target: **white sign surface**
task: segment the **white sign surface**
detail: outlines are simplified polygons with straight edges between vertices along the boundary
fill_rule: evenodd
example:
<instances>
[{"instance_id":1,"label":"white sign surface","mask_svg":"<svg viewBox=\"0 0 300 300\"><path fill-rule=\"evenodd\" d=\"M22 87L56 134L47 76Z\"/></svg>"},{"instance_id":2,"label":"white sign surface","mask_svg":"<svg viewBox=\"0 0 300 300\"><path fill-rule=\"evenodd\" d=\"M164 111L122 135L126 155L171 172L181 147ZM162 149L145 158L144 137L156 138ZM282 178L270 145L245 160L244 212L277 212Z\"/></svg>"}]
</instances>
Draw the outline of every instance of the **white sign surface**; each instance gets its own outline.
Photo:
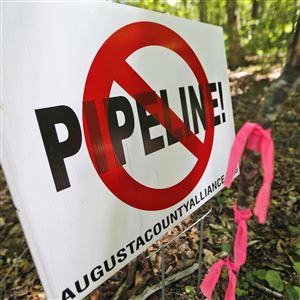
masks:
<instances>
[{"instance_id":1,"label":"white sign surface","mask_svg":"<svg viewBox=\"0 0 300 300\"><path fill-rule=\"evenodd\" d=\"M51 2L39 3L3 2L2 7L2 50L3 66L2 109L3 123L1 160L19 216L44 287L50 299L65 299L82 298L120 269L175 225L222 189L231 145L234 138L234 128L222 28L116 4L106 3Z\"/></svg>"}]
</instances>

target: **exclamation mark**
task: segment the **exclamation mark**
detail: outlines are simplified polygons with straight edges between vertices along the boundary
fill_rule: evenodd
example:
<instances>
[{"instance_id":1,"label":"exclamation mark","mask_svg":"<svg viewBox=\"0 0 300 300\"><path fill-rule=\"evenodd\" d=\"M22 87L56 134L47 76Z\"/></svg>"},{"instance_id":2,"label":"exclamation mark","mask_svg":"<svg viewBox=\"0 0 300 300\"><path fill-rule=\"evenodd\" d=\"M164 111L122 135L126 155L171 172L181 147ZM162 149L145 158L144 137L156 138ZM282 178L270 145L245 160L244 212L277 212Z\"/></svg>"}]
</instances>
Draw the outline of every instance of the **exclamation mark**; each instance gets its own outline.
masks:
<instances>
[{"instance_id":1,"label":"exclamation mark","mask_svg":"<svg viewBox=\"0 0 300 300\"><path fill-rule=\"evenodd\" d=\"M219 93L221 104L221 109L224 110L224 105L223 98L222 87L221 82L218 82L218 87ZM223 123L226 122L225 113L224 111L222 114L222 121Z\"/></svg>"}]
</instances>

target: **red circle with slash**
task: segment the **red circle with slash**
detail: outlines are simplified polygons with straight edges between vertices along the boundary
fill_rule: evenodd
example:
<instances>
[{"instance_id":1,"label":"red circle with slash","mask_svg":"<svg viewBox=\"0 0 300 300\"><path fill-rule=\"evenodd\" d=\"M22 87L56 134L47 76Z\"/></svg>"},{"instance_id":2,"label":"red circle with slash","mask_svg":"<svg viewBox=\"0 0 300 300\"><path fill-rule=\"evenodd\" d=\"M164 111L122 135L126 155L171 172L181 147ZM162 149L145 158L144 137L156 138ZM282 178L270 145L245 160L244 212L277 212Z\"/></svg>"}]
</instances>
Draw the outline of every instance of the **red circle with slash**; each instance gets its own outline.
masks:
<instances>
[{"instance_id":1,"label":"red circle with slash","mask_svg":"<svg viewBox=\"0 0 300 300\"><path fill-rule=\"evenodd\" d=\"M130 176L117 159L111 140L106 108L113 82L117 82L120 86L151 114L151 106L145 106L135 95L143 93L153 93L153 89L136 73L126 61L129 56L139 49L150 46L160 46L173 51L182 58L192 71L200 86L208 87L208 80L201 64L196 55L186 41L174 31L167 27L157 23L144 21L129 24L114 32L104 43L94 58L87 77L84 93L83 106L93 104L100 124L96 130L99 136L91 135L88 120L92 114L87 110L83 109L83 120L85 139L90 156L96 170L101 179L110 191L118 198L132 207L144 210L160 210L168 208L183 200L195 187L201 179L209 160L212 148L214 135L214 119L211 95L208 91L204 95L206 126L204 142L200 141L197 137L170 108L166 107L162 100L157 96L157 102L161 109L167 110L172 123L177 128L184 128L187 134L179 141L197 158L196 164L186 177L178 183L170 187L157 189L143 185ZM167 127L166 122L162 115L157 113L152 116L159 121L162 126ZM107 167L104 173L101 164Z\"/></svg>"}]
</instances>

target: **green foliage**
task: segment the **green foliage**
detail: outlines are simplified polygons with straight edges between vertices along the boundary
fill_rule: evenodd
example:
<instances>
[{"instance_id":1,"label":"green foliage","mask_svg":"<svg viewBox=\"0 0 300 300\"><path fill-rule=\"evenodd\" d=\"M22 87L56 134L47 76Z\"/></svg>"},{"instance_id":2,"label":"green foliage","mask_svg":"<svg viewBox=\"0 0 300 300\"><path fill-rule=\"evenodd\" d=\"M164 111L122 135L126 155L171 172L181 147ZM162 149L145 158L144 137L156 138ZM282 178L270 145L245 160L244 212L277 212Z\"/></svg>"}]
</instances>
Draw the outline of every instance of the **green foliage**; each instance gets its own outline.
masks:
<instances>
[{"instance_id":1,"label":"green foliage","mask_svg":"<svg viewBox=\"0 0 300 300\"><path fill-rule=\"evenodd\" d=\"M189 285L188 285L186 286L185 287L185 292L188 297L189 300L195 299L195 290L193 286Z\"/></svg>"},{"instance_id":2,"label":"green foliage","mask_svg":"<svg viewBox=\"0 0 300 300\"><path fill-rule=\"evenodd\" d=\"M258 279L267 281L270 287L278 291L278 292L282 292L284 289L284 285L282 280L280 276L280 272L273 270L266 270L260 269L262 270L257 270L253 272L253 275L258 278Z\"/></svg>"},{"instance_id":3,"label":"green foliage","mask_svg":"<svg viewBox=\"0 0 300 300\"><path fill-rule=\"evenodd\" d=\"M299 277L300 277L300 261L295 261L290 255L289 257L293 265L294 270L296 271Z\"/></svg>"},{"instance_id":4,"label":"green foliage","mask_svg":"<svg viewBox=\"0 0 300 300\"><path fill-rule=\"evenodd\" d=\"M246 290L244 290L240 288L236 288L236 294L238 297L243 296L247 296L248 295L248 291Z\"/></svg>"},{"instance_id":5,"label":"green foliage","mask_svg":"<svg viewBox=\"0 0 300 300\"><path fill-rule=\"evenodd\" d=\"M245 54L250 56L257 55L265 57L271 57L276 58L285 56L289 40L291 33L300 14L300 0L275 0L269 1L261 0L257 0L258 6L255 17L253 14L253 0L237 0L239 13L239 32L242 46ZM199 20L201 6L200 8L199 0L177 0L176 5L170 5L167 0L120 0L118 1L126 4L190 19ZM226 4L226 0L211 0L206 2L208 23L218 25L224 27L226 49L228 49L227 21Z\"/></svg>"},{"instance_id":6,"label":"green foliage","mask_svg":"<svg viewBox=\"0 0 300 300\"><path fill-rule=\"evenodd\" d=\"M264 54L273 55L285 55L289 39L296 19L296 15L299 14L299 1L285 0L263 1L262 0L258 1L259 7L257 18L252 18L251 14L252 10L252 0L244 0L239 2L241 25L240 33L242 44L246 53L251 55L255 54L260 55Z\"/></svg>"},{"instance_id":7,"label":"green foliage","mask_svg":"<svg viewBox=\"0 0 300 300\"><path fill-rule=\"evenodd\" d=\"M300 228L295 226L290 225L288 226L290 231L293 235L300 235Z\"/></svg>"},{"instance_id":8,"label":"green foliage","mask_svg":"<svg viewBox=\"0 0 300 300\"><path fill-rule=\"evenodd\" d=\"M265 279L268 283L270 287L275 289L276 290L280 292L284 290L283 282L282 281L280 275L280 273L276 271L272 270L268 270L266 273L266 275Z\"/></svg>"},{"instance_id":9,"label":"green foliage","mask_svg":"<svg viewBox=\"0 0 300 300\"><path fill-rule=\"evenodd\" d=\"M230 253L231 248L231 244L229 243L225 243L223 244L222 245L222 250L226 252L226 253Z\"/></svg>"},{"instance_id":10,"label":"green foliage","mask_svg":"<svg viewBox=\"0 0 300 300\"><path fill-rule=\"evenodd\" d=\"M294 286L287 285L286 288L285 293L288 300L299 300L300 298L300 289L299 287L299 292L298 294L297 287L292 287Z\"/></svg>"}]
</instances>

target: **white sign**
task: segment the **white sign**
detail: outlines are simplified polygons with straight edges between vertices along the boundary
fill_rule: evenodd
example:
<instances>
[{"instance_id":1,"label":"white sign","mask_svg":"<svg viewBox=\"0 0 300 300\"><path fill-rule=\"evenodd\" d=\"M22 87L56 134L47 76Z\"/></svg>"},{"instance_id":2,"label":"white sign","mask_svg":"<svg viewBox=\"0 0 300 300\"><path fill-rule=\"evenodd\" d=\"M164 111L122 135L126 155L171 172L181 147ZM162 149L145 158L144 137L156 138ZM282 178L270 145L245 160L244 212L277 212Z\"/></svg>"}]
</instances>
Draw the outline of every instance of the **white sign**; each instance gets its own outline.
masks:
<instances>
[{"instance_id":1,"label":"white sign","mask_svg":"<svg viewBox=\"0 0 300 300\"><path fill-rule=\"evenodd\" d=\"M222 189L231 145L234 138L234 128L222 29L219 27L112 3L44 2L4 2L2 6L3 108L2 163L14 201L42 282L49 298L62 299L82 298L111 276L182 220Z\"/></svg>"}]
</instances>

